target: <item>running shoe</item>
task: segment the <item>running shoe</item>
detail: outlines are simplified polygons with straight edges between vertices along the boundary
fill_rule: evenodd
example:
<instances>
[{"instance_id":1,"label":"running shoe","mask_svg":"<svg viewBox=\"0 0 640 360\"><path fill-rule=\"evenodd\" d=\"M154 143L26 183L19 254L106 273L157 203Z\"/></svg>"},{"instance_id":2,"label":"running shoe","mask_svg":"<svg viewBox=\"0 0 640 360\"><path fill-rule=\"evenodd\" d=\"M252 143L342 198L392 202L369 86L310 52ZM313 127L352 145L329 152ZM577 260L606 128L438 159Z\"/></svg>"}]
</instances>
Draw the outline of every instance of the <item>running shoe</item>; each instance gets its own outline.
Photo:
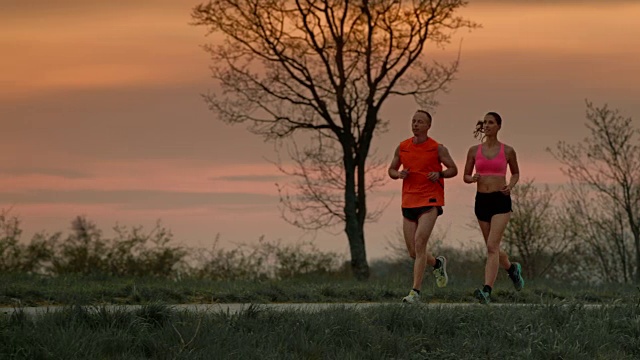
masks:
<instances>
[{"instance_id":1,"label":"running shoe","mask_svg":"<svg viewBox=\"0 0 640 360\"><path fill-rule=\"evenodd\" d=\"M440 267L434 269L432 273L434 274L436 281L436 283L437 287L442 288L447 286L448 280L448 275L446 269L447 259L443 256L439 256L435 259L440 260Z\"/></svg>"},{"instance_id":2,"label":"running shoe","mask_svg":"<svg viewBox=\"0 0 640 360\"><path fill-rule=\"evenodd\" d=\"M420 301L420 296L416 291L412 290L411 290L408 296L404 297L402 300L403 303L416 303Z\"/></svg>"},{"instance_id":3,"label":"running shoe","mask_svg":"<svg viewBox=\"0 0 640 360\"><path fill-rule=\"evenodd\" d=\"M515 262L513 263L514 267L514 268L513 272L508 272L509 277L512 281L516 290L518 291L522 290L523 287L524 289L525 282L522 276L522 268L520 263Z\"/></svg>"},{"instance_id":4,"label":"running shoe","mask_svg":"<svg viewBox=\"0 0 640 360\"><path fill-rule=\"evenodd\" d=\"M474 292L474 296L478 299L480 303L485 304L489 304L491 300L490 297L490 293L483 291L485 290L480 289L476 289Z\"/></svg>"}]
</instances>

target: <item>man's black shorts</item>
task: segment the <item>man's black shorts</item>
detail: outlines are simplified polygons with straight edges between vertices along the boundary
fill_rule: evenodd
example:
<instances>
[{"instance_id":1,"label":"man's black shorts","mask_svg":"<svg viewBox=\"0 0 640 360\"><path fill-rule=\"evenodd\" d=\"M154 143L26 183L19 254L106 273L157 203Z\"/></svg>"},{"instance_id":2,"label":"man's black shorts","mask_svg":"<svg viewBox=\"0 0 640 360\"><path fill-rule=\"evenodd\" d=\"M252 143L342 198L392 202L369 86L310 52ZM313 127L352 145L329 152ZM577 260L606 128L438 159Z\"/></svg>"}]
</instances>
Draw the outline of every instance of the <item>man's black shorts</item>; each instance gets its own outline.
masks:
<instances>
[{"instance_id":1,"label":"man's black shorts","mask_svg":"<svg viewBox=\"0 0 640 360\"><path fill-rule=\"evenodd\" d=\"M476 194L474 211L476 216L479 221L490 222L493 215L512 212L512 201L510 195L505 195L498 191L499 192L483 193L477 192Z\"/></svg>"},{"instance_id":2,"label":"man's black shorts","mask_svg":"<svg viewBox=\"0 0 640 360\"><path fill-rule=\"evenodd\" d=\"M425 207L409 208L402 208L403 217L412 222L417 222L420 216L434 208L434 206L423 206ZM443 210L442 206L435 206L437 212L438 217L443 214Z\"/></svg>"}]
</instances>

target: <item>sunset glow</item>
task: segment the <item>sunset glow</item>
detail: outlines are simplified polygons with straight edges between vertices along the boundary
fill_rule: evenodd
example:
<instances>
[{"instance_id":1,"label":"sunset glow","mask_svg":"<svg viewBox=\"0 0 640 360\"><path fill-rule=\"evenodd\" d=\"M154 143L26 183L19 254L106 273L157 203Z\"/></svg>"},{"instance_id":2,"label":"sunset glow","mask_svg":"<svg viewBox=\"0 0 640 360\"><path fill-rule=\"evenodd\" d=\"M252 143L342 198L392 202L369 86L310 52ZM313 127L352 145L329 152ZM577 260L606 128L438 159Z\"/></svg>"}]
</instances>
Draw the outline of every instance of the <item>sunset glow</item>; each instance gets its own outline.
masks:
<instances>
[{"instance_id":1,"label":"sunset glow","mask_svg":"<svg viewBox=\"0 0 640 360\"><path fill-rule=\"evenodd\" d=\"M25 2L12 0L0 5L0 70L0 122L0 207L22 218L26 242L35 231L67 231L73 216L87 215L106 230L116 224L152 226L159 219L172 230L178 241L206 246L218 233L227 243L256 240L260 235L292 242L308 235L281 220L276 185L290 180L270 162L277 158L273 145L246 131L244 125L230 126L217 120L200 96L216 88L209 75L210 60L200 45L217 41L202 28L190 25L190 14L197 1L141 0L118 3L103 1L84 2L78 0ZM584 139L584 99L607 104L633 118L637 127L640 119L640 26L638 1L558 1L552 5L543 1L472 1L461 14L483 26L478 30L457 33L446 51L431 50L438 59L453 60L460 49L461 67L450 93L441 95L430 135L447 146L462 172L467 149L476 142L471 133L475 121L489 111L499 111L505 120L500 139L517 149L523 179L534 179L536 183L558 185L566 181L553 157L545 149L560 141L575 142ZM465 228L472 213L470 205L474 190L459 177L447 181L447 207L438 226L449 227L451 241L460 243L477 236ZM400 183L390 181L370 198L390 204L379 222L367 227L369 257L384 257L387 240L394 237L401 220L399 213ZM388 132L377 137L374 143L378 156L388 162L397 143L411 136L408 122L416 106L410 99L390 99L381 114L392 121ZM321 249L347 249L345 236L319 233L316 240Z\"/></svg>"}]
</instances>

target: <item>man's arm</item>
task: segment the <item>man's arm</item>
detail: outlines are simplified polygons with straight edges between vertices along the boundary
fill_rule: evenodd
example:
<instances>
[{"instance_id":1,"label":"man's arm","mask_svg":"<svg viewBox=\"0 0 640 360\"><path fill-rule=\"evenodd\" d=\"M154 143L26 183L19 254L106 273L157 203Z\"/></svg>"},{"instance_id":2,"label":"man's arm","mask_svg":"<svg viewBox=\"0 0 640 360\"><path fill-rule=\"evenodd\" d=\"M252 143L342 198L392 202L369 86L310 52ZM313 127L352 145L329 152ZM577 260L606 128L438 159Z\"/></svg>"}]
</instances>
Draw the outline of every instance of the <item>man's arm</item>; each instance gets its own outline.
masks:
<instances>
[{"instance_id":1,"label":"man's arm","mask_svg":"<svg viewBox=\"0 0 640 360\"><path fill-rule=\"evenodd\" d=\"M456 165L447 148L443 145L438 145L438 153L440 162L447 168L440 172L430 173L429 177L432 181L436 181L439 178L450 178L455 177L458 173L457 165Z\"/></svg>"},{"instance_id":2,"label":"man's arm","mask_svg":"<svg viewBox=\"0 0 640 360\"><path fill-rule=\"evenodd\" d=\"M393 158L389 167L388 172L390 178L395 180L398 179L404 179L407 175L407 170L399 171L400 165L401 167L401 162L399 154L399 146L398 146L395 151Z\"/></svg>"}]
</instances>

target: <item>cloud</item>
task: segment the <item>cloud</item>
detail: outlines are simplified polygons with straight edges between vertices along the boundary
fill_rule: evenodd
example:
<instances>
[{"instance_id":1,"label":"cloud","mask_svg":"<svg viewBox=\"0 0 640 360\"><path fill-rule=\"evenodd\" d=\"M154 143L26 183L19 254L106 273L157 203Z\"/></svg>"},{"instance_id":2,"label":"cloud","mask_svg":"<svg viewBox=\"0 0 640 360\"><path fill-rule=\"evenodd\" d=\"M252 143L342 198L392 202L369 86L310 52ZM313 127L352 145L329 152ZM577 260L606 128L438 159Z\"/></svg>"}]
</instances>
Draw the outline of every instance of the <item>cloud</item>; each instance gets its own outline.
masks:
<instances>
[{"instance_id":1,"label":"cloud","mask_svg":"<svg viewBox=\"0 0 640 360\"><path fill-rule=\"evenodd\" d=\"M549 5L588 5L588 6L595 5L602 5L606 6L618 4L636 4L638 0L605 0L607 1L599 0L472 0L470 5L483 4L494 4L514 6L526 6Z\"/></svg>"},{"instance_id":2,"label":"cloud","mask_svg":"<svg viewBox=\"0 0 640 360\"><path fill-rule=\"evenodd\" d=\"M15 167L13 168L6 168L0 169L0 175L19 176L47 176L60 177L70 179L84 179L91 178L90 173L75 170L59 168L40 168L36 167L32 168L22 167Z\"/></svg>"},{"instance_id":3,"label":"cloud","mask_svg":"<svg viewBox=\"0 0 640 360\"><path fill-rule=\"evenodd\" d=\"M263 161L260 154L273 154L273 145L265 144L260 137L248 133L243 126L227 126L218 121L213 113L209 112L200 94L206 90L206 86L174 87L157 86L119 89L101 89L66 91L58 91L45 97L36 96L24 101L0 101L0 112L3 118L3 133L8 136L0 143L0 153L13 154L18 164L29 164L35 167L45 167L54 155L61 154L72 161L80 157L96 162L108 159L200 159L209 161L213 164ZM226 153L233 148L233 154ZM0 161L5 168L7 163Z\"/></svg>"},{"instance_id":4,"label":"cloud","mask_svg":"<svg viewBox=\"0 0 640 360\"><path fill-rule=\"evenodd\" d=\"M190 8L203 1L186 1L164 0L134 0L122 1L96 0L92 1L78 0L58 0L54 1L46 0L3 0L0 4L0 13L8 18L21 15L38 16L53 16L86 14L87 16L99 14L107 12L121 13L141 8L170 9L186 9L187 15Z\"/></svg>"},{"instance_id":5,"label":"cloud","mask_svg":"<svg viewBox=\"0 0 640 360\"><path fill-rule=\"evenodd\" d=\"M239 175L235 176L231 175L232 176L226 176L212 177L211 180L218 181L233 181L254 182L271 182L281 180L285 178L285 176L269 175Z\"/></svg>"},{"instance_id":6,"label":"cloud","mask_svg":"<svg viewBox=\"0 0 640 360\"><path fill-rule=\"evenodd\" d=\"M20 192L0 192L0 198L4 203L20 205L39 204L75 204L79 206L84 205L118 205L124 209L148 209L153 210L194 208L201 207L239 206L256 206L272 204L277 204L279 198L273 195L246 193L187 192L163 191L142 191L130 190L114 191L80 190L57 191L53 190L35 190Z\"/></svg>"},{"instance_id":7,"label":"cloud","mask_svg":"<svg viewBox=\"0 0 640 360\"><path fill-rule=\"evenodd\" d=\"M204 31L189 24L192 4L165 0L154 1L140 0L123 2L105 1L3 1L0 6L0 21L3 25L3 30L0 34L0 48L4 49L0 60L0 68L4 69L3 80L12 85L0 88L0 98L21 98L32 99L33 94L50 93L67 89L121 88L143 84L153 85L190 83L208 77L207 54L198 46L204 42Z\"/></svg>"}]
</instances>

